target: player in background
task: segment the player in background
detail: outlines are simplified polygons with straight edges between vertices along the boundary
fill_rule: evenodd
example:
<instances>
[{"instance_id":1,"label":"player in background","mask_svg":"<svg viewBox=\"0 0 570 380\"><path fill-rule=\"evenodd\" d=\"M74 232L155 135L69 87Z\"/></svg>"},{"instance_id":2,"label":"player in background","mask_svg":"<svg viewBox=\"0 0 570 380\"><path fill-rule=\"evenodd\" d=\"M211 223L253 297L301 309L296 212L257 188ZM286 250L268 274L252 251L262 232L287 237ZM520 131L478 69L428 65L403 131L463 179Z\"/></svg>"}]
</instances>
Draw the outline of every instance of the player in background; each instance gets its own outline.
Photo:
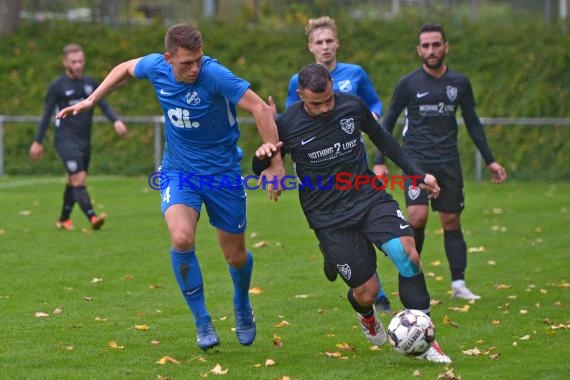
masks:
<instances>
[{"instance_id":1,"label":"player in background","mask_svg":"<svg viewBox=\"0 0 570 380\"><path fill-rule=\"evenodd\" d=\"M483 127L475 111L475 103L470 81L466 76L450 69L444 62L449 49L444 30L441 25L435 24L423 25L418 34L417 52L423 62L421 67L401 78L394 91L388 111L383 120L382 124L391 134L400 114L404 112L405 118L403 148L410 157L419 167L435 175L441 187L440 198L431 200L432 211L438 211L444 232L444 246L451 274L452 297L470 300L481 299L465 285L465 273L467 265L467 247L462 231L460 218L464 205L464 187L457 140L458 126L456 119L457 108L461 107L463 119L472 140L484 159L491 174L493 182L498 184L507 180L507 172L494 158L488 146ZM426 192L411 188L407 182L405 194L408 219L413 228L417 250L421 254L429 212L428 208L429 200ZM383 153L377 152L374 171L377 175L387 175L388 171L384 163Z\"/></svg>"},{"instance_id":2,"label":"player in background","mask_svg":"<svg viewBox=\"0 0 570 380\"><path fill-rule=\"evenodd\" d=\"M326 260L332 264L349 288L347 299L356 312L363 333L372 344L383 345L388 339L374 307L378 286L375 246L383 251L398 269L400 299L405 308L430 312L430 298L410 227L396 201L386 192L369 167L361 132L366 133L375 145L415 179L432 197L437 198L439 189L436 179L413 164L393 137L379 125L360 98L348 94L334 93L330 73L321 64L310 64L299 72L299 94L301 101L294 104L277 118L280 145L264 144L257 149L253 162L253 170L258 175L271 161L269 157L278 148L292 157L297 177L311 183L327 183L327 190L316 190L308 186L299 187L300 204L310 227L316 235ZM451 359L444 353L435 341L433 346L418 358L439 363L450 363Z\"/></svg>"},{"instance_id":3,"label":"player in background","mask_svg":"<svg viewBox=\"0 0 570 380\"><path fill-rule=\"evenodd\" d=\"M55 146L67 172L67 182L64 192L62 210L56 227L65 230L73 230L73 223L70 217L74 204L77 202L89 221L93 229L99 229L105 222L105 214L97 215L93 208L91 200L86 188L87 175L91 153L91 136L93 117L93 112L89 111L83 114L74 116L64 120L55 120ZM96 80L88 76L84 76L85 56L82 47L76 44L67 44L63 50L63 65L66 72L49 84L45 100L44 112L38 127L37 133L29 150L30 157L35 160L43 158L43 140L50 123L52 116L60 110L83 100L92 94L99 84ZM101 99L98 104L104 114L113 123L116 133L123 138L127 133L127 128L104 99Z\"/></svg>"},{"instance_id":4,"label":"player in background","mask_svg":"<svg viewBox=\"0 0 570 380\"><path fill-rule=\"evenodd\" d=\"M250 83L234 74L212 57L204 55L202 34L190 24L175 24L167 30L165 38L165 54L153 53L121 63L113 68L98 88L84 101L60 111L57 117L66 118L90 109L102 98L130 78L144 79L150 81L165 116L165 147L161 170L161 208L169 231L171 242L170 256L174 275L187 304L193 315L197 331L197 344L200 349L207 350L221 343L206 306L203 279L195 245L197 224L201 213L201 208L204 204L211 223L216 229L218 240L224 255L234 287L233 301L237 339L241 345L251 345L256 337L256 327L253 310L248 294L253 268L253 256L245 245L246 215L246 196L243 184L222 187L223 180L241 178L240 161L243 153L237 144L239 136L236 106L252 114L262 139L265 143L277 143L277 130L271 109L250 87ZM278 154L264 173L270 178L276 177L278 184L285 173L282 160ZM203 177L212 187L202 186ZM279 186L272 190L279 194Z\"/></svg>"},{"instance_id":5,"label":"player in background","mask_svg":"<svg viewBox=\"0 0 570 380\"><path fill-rule=\"evenodd\" d=\"M337 51L340 46L335 20L327 16L310 19L305 27L305 32L308 37L308 50L314 55L315 63L325 66L330 73L333 80L333 91L339 93L347 93L359 97L365 102L376 121L382 117L383 105L377 94L367 73L362 67L356 64L337 62ZM298 93L298 74L296 73L290 79L285 106L289 108L293 103L300 100ZM392 313L390 302L381 285L376 300L376 308L378 312ZM328 279L332 281L336 280L336 269L325 261L324 270ZM273 101L270 97L269 103L271 106Z\"/></svg>"}]
</instances>

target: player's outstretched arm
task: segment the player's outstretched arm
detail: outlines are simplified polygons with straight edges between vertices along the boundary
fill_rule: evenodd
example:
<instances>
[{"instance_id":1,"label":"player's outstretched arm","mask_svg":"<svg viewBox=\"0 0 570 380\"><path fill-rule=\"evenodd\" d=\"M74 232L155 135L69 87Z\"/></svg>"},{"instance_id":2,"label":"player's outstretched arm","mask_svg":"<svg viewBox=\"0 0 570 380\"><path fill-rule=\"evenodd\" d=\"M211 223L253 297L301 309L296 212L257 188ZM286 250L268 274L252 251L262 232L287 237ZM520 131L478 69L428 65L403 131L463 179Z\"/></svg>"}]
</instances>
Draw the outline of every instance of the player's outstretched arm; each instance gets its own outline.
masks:
<instances>
[{"instance_id":1,"label":"player's outstretched arm","mask_svg":"<svg viewBox=\"0 0 570 380\"><path fill-rule=\"evenodd\" d=\"M138 58L121 63L113 68L102 82L89 97L74 105L64 108L57 113L56 118L64 118L70 115L75 115L90 109L102 99L116 88L125 83L130 77L134 77L134 69L140 58Z\"/></svg>"},{"instance_id":2,"label":"player's outstretched arm","mask_svg":"<svg viewBox=\"0 0 570 380\"><path fill-rule=\"evenodd\" d=\"M249 89L244 94L238 103L240 108L252 114L254 118L259 133L262 139L263 143L269 143L277 145L279 141L277 129L271 107L264 102L256 93ZM267 156L271 158L269 167L263 171L264 175L274 180L277 186L268 188L270 198L276 201L282 190L282 179L285 175L285 170L282 158L280 154L274 154L269 150Z\"/></svg>"}]
</instances>

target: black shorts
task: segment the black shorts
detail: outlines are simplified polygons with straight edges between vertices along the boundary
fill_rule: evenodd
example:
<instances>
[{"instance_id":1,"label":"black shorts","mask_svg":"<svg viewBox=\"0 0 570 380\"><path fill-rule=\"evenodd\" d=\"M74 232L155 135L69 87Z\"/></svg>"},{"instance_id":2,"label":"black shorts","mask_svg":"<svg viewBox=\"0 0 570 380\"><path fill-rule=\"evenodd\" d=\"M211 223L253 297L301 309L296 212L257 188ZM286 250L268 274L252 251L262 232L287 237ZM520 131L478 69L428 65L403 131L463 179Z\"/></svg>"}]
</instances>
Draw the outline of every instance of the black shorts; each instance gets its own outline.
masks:
<instances>
[{"instance_id":1,"label":"black shorts","mask_svg":"<svg viewBox=\"0 0 570 380\"><path fill-rule=\"evenodd\" d=\"M75 174L82 171L88 171L90 159L90 145L82 145L76 144L70 141L56 141L55 147L59 156L63 163L66 170L69 174Z\"/></svg>"},{"instance_id":2,"label":"black shorts","mask_svg":"<svg viewBox=\"0 0 570 380\"><path fill-rule=\"evenodd\" d=\"M431 207L432 211L438 211L450 213L460 213L464 208L464 187L461 166L459 160L447 163L435 165L417 163L426 172L435 176L441 190L438 199L431 199ZM411 179L406 179L405 186L405 194L406 206L415 205L429 205L428 192L417 187L414 189Z\"/></svg>"},{"instance_id":3,"label":"black shorts","mask_svg":"<svg viewBox=\"0 0 570 380\"><path fill-rule=\"evenodd\" d=\"M397 202L393 200L373 203L368 211L356 224L326 227L314 230L326 260L336 266L338 272L348 286L352 288L356 288L364 283L376 273L376 253L373 245L379 247L386 241L403 236L413 236L413 231L404 217Z\"/></svg>"}]
</instances>

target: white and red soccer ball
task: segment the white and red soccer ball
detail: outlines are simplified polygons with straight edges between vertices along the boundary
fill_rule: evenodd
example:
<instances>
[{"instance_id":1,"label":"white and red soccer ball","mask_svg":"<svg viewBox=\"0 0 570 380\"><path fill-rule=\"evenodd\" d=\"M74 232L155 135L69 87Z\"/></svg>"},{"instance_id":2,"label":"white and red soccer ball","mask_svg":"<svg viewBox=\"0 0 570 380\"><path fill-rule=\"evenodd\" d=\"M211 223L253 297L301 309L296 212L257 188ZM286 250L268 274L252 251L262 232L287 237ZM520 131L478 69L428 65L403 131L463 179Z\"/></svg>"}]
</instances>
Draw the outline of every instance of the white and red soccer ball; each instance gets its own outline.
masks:
<instances>
[{"instance_id":1,"label":"white and red soccer ball","mask_svg":"<svg viewBox=\"0 0 570 380\"><path fill-rule=\"evenodd\" d=\"M406 309L396 314L391 321L387 330L389 341L392 346L398 353L408 356L419 356L426 352L431 346L435 339L435 327L430 317L421 311L410 309Z\"/></svg>"}]
</instances>

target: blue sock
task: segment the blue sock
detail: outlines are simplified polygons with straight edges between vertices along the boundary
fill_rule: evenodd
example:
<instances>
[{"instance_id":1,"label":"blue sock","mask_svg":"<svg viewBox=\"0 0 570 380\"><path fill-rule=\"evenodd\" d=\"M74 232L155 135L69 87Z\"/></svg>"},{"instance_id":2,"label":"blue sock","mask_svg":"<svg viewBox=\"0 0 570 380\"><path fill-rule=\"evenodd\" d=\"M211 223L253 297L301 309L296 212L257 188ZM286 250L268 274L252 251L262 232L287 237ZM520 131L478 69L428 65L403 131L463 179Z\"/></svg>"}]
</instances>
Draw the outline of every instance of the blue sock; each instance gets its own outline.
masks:
<instances>
[{"instance_id":1,"label":"blue sock","mask_svg":"<svg viewBox=\"0 0 570 380\"><path fill-rule=\"evenodd\" d=\"M248 295L252 275L253 263L253 258L252 253L248 251L247 255L246 262L242 267L238 268L230 266L229 269L230 273L234 286L234 293L233 302L236 307L245 307L249 306L249 293Z\"/></svg>"},{"instance_id":2,"label":"blue sock","mask_svg":"<svg viewBox=\"0 0 570 380\"><path fill-rule=\"evenodd\" d=\"M178 252L171 248L171 259L173 271L180 289L185 299L193 314L197 326L212 320L206 308L202 276L198 260L194 249L184 252Z\"/></svg>"},{"instance_id":3,"label":"blue sock","mask_svg":"<svg viewBox=\"0 0 570 380\"><path fill-rule=\"evenodd\" d=\"M376 297L376 300L380 299L382 297L386 297L386 295L384 291L382 286L382 282L381 282L378 274L376 272L376 276L378 281L379 286L378 293Z\"/></svg>"}]
</instances>

